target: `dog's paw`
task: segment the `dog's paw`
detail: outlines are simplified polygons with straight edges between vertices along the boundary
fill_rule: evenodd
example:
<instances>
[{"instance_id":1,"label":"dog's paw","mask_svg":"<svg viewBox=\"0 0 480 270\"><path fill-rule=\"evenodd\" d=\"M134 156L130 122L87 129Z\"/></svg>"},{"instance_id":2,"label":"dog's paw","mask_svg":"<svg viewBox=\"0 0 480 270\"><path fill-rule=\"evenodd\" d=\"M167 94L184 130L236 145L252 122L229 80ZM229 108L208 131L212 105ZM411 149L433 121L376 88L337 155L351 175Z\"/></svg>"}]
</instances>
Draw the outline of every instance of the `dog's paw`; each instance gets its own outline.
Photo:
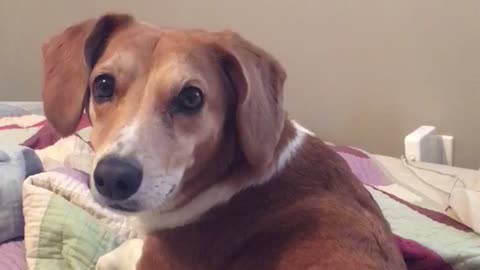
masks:
<instances>
[{"instance_id":1,"label":"dog's paw","mask_svg":"<svg viewBox=\"0 0 480 270\"><path fill-rule=\"evenodd\" d=\"M139 239L132 239L124 242L119 247L108 253L99 258L96 265L96 270L135 270L137 263L140 258L142 252L143 244L143 240Z\"/></svg>"}]
</instances>

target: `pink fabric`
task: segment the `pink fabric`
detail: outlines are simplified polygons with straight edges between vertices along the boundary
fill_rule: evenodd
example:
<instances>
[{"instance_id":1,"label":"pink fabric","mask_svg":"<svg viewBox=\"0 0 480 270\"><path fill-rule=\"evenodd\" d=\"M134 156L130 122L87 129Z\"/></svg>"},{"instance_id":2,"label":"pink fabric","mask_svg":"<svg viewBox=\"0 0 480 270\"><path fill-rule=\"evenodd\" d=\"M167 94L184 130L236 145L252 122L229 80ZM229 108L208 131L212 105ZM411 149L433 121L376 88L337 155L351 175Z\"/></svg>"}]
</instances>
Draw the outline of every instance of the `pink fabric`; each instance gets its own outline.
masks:
<instances>
[{"instance_id":1,"label":"pink fabric","mask_svg":"<svg viewBox=\"0 0 480 270\"><path fill-rule=\"evenodd\" d=\"M14 242L10 242L0 245L0 270L22 270L26 269L25 254L25 250L23 241L16 241Z\"/></svg>"},{"instance_id":2,"label":"pink fabric","mask_svg":"<svg viewBox=\"0 0 480 270\"><path fill-rule=\"evenodd\" d=\"M331 146L331 148L341 156L347 162L350 167L352 171L357 177L360 181L366 184L374 186L383 186L391 184L384 176L383 173L374 162L372 162L368 155L360 151L350 147L344 146Z\"/></svg>"},{"instance_id":3,"label":"pink fabric","mask_svg":"<svg viewBox=\"0 0 480 270\"><path fill-rule=\"evenodd\" d=\"M414 241L406 239L396 236L396 242L402 253L405 261L409 270L453 270L453 268L447 263L436 253L422 246Z\"/></svg>"},{"instance_id":4,"label":"pink fabric","mask_svg":"<svg viewBox=\"0 0 480 270\"><path fill-rule=\"evenodd\" d=\"M43 149L52 145L56 143L61 137L53 128L50 124L45 121L39 131L32 136L21 144L33 149L38 150ZM84 114L80 120L76 130L78 131L89 126L90 124L85 114ZM40 123L34 126L41 126Z\"/></svg>"},{"instance_id":5,"label":"pink fabric","mask_svg":"<svg viewBox=\"0 0 480 270\"><path fill-rule=\"evenodd\" d=\"M38 150L43 149L54 144L56 142L61 138L49 124L48 124L44 126L31 137L21 144L23 145L33 149Z\"/></svg>"}]
</instances>

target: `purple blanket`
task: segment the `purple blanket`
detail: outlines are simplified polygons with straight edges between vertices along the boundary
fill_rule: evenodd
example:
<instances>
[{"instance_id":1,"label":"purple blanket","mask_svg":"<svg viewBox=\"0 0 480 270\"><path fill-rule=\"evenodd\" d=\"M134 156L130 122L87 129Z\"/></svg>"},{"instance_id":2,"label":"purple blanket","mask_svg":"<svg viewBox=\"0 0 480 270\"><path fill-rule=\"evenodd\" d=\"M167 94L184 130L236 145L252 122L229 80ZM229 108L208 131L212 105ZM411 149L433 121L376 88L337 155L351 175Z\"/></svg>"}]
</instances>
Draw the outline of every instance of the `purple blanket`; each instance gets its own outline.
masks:
<instances>
[{"instance_id":1,"label":"purple blanket","mask_svg":"<svg viewBox=\"0 0 480 270\"><path fill-rule=\"evenodd\" d=\"M26 269L25 256L25 251L23 241L13 241L15 242L10 242L0 245L0 270L21 270Z\"/></svg>"}]
</instances>

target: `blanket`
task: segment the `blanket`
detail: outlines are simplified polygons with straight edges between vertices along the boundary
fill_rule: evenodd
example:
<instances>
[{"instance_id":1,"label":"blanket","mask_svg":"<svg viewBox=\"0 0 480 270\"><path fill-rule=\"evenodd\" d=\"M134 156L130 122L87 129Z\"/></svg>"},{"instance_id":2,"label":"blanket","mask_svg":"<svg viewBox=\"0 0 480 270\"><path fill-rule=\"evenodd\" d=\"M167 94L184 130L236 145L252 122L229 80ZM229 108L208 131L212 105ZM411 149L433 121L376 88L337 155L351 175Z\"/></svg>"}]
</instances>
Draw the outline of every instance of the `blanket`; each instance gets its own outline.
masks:
<instances>
[{"instance_id":1,"label":"blanket","mask_svg":"<svg viewBox=\"0 0 480 270\"><path fill-rule=\"evenodd\" d=\"M0 143L0 207L0 235L0 243L14 239L23 235L23 228L24 224L22 210L22 203L20 199L22 192L22 184L26 177L36 174L43 171L43 166L33 150L29 148L17 145L4 145Z\"/></svg>"},{"instance_id":2,"label":"blanket","mask_svg":"<svg viewBox=\"0 0 480 270\"><path fill-rule=\"evenodd\" d=\"M124 216L120 216L106 209L95 203L89 192L88 181L88 176L81 172L66 168L60 168L30 177L25 181L23 191L25 223L25 238L26 260L29 269L94 269L97 259L104 254L110 251L127 239L135 236L135 233Z\"/></svg>"},{"instance_id":3,"label":"blanket","mask_svg":"<svg viewBox=\"0 0 480 270\"><path fill-rule=\"evenodd\" d=\"M27 262L30 269L94 269L95 262L99 257L117 246L126 239L135 235L125 218L114 214L95 203L89 193L87 175L71 169L60 168L28 178L24 185L24 209L26 228L25 243ZM465 226L443 214L411 204L366 182L365 185L379 205L390 224L410 269L432 269L439 270L462 269L480 269L480 237ZM356 160L338 149L337 150L354 169L361 162L368 162L368 159ZM373 175L381 176L380 171L375 171L373 166L371 176L365 175L359 179L374 179Z\"/></svg>"},{"instance_id":4,"label":"blanket","mask_svg":"<svg viewBox=\"0 0 480 270\"><path fill-rule=\"evenodd\" d=\"M438 270L461 269L480 269L480 236L468 227L447 215L425 199L421 200L415 200L416 204L409 202L411 194L395 178L389 177L373 156L361 150L352 147L331 145L331 147L346 160L353 172L366 187L380 207L385 217L391 226L406 261L409 269L433 269ZM400 198L398 194L408 198Z\"/></svg>"},{"instance_id":5,"label":"blanket","mask_svg":"<svg viewBox=\"0 0 480 270\"><path fill-rule=\"evenodd\" d=\"M79 127L79 135L61 139L56 135L41 116L0 118L0 140L6 138L13 143L22 144L34 149L44 164L46 172L29 177L24 183L23 190L25 225L25 254L28 268L36 270L49 269L93 269L98 257L118 246L123 240L136 235L125 218L103 208L94 202L89 194L87 176L75 168L75 159L71 160L71 154L88 153L84 140L88 137L88 125L83 121ZM438 270L461 269L480 269L480 237L464 225L452 219L437 209L413 204L391 192L388 187L396 184L378 167L371 155L360 150L344 146L330 146L346 160L356 175L365 185L380 206L394 233L398 244L410 269L433 269ZM0 251L0 265L2 260Z\"/></svg>"}]
</instances>

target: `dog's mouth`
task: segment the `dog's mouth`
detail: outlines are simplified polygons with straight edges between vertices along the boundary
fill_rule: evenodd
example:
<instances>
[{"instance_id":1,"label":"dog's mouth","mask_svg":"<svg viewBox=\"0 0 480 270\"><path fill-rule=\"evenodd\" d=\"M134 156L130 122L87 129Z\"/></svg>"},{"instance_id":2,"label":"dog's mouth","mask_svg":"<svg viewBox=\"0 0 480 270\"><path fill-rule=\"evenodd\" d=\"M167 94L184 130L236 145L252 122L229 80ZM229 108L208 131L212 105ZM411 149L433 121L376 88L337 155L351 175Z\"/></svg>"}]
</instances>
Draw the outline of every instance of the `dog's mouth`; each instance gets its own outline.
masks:
<instances>
[{"instance_id":1,"label":"dog's mouth","mask_svg":"<svg viewBox=\"0 0 480 270\"><path fill-rule=\"evenodd\" d=\"M147 211L151 210L155 210L158 212L169 212L174 210L174 205L170 205L167 201L159 205L143 205L140 201L131 199L123 201L113 201L109 200L98 194L93 193L94 200L102 206L123 214L129 215L130 214L136 214ZM172 191L167 194L171 196Z\"/></svg>"},{"instance_id":2,"label":"dog's mouth","mask_svg":"<svg viewBox=\"0 0 480 270\"><path fill-rule=\"evenodd\" d=\"M140 212L140 210L138 208L129 206L124 206L120 204L107 204L107 208L108 206L109 208L123 212L129 213L133 213Z\"/></svg>"}]
</instances>

